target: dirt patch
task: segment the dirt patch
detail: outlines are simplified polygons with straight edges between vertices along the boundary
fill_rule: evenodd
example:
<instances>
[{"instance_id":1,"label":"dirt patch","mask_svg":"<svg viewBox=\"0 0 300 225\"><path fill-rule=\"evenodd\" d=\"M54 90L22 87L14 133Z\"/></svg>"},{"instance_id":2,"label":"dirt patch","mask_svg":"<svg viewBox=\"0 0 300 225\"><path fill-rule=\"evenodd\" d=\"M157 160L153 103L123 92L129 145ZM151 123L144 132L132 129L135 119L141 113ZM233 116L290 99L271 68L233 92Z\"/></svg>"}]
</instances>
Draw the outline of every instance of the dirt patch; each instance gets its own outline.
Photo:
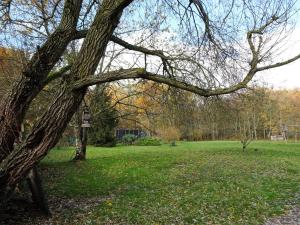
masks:
<instances>
[{"instance_id":1,"label":"dirt patch","mask_svg":"<svg viewBox=\"0 0 300 225\"><path fill-rule=\"evenodd\" d=\"M110 199L113 197L99 197L76 199L52 197L48 200L51 213L51 216L47 216L42 213L30 200L24 199L15 199L9 202L5 207L0 209L0 225L38 225L71 224L77 224L84 219L87 214L95 207L101 204L105 201Z\"/></svg>"},{"instance_id":2,"label":"dirt patch","mask_svg":"<svg viewBox=\"0 0 300 225\"><path fill-rule=\"evenodd\" d=\"M300 225L300 207L298 206L290 210L287 214L280 216L269 219L264 225Z\"/></svg>"}]
</instances>

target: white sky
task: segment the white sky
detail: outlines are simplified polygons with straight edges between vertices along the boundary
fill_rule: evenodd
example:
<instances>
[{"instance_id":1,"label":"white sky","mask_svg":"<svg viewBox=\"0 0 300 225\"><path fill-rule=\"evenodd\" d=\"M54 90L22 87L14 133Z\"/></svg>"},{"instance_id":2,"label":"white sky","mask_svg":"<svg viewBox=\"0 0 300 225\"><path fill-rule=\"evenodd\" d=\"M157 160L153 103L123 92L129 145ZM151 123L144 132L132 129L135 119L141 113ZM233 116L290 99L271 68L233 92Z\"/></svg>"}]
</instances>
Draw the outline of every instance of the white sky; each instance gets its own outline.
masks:
<instances>
[{"instance_id":1,"label":"white sky","mask_svg":"<svg viewBox=\"0 0 300 225\"><path fill-rule=\"evenodd\" d=\"M256 79L261 80L267 83L269 87L273 87L276 89L281 89L285 88L289 89L300 88L300 58L298 60L290 64L277 68L259 73L257 74ZM298 26L291 35L289 39L288 43L286 47L287 49L281 56L274 60L275 63L281 59L281 58L286 59L290 58L300 53L300 27Z\"/></svg>"}]
</instances>

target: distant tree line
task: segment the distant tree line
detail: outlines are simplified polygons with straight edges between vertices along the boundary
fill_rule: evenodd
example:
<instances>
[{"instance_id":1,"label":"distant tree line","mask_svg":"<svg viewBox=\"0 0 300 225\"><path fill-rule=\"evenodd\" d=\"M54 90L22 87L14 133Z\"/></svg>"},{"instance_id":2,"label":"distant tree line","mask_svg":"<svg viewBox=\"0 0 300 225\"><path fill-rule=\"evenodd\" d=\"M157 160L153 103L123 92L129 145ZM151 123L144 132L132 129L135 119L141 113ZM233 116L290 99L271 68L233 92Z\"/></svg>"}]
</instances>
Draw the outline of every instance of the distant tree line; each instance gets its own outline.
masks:
<instances>
[{"instance_id":1,"label":"distant tree line","mask_svg":"<svg viewBox=\"0 0 300 225\"><path fill-rule=\"evenodd\" d=\"M120 118L119 127L146 129L152 135L165 139L188 140L209 140L232 139L239 139L247 133L253 139L269 139L271 135L281 135L284 128L288 129L289 138L298 138L298 131L300 135L300 90L277 90L266 88L258 87L223 96L204 98L188 92L167 87L163 85L156 85L150 82L134 85L134 87L119 88L119 91L126 95L126 90L130 90L131 94L127 91L127 95L132 95L132 92L137 93L116 106L118 110L121 114L128 116Z\"/></svg>"}]
</instances>

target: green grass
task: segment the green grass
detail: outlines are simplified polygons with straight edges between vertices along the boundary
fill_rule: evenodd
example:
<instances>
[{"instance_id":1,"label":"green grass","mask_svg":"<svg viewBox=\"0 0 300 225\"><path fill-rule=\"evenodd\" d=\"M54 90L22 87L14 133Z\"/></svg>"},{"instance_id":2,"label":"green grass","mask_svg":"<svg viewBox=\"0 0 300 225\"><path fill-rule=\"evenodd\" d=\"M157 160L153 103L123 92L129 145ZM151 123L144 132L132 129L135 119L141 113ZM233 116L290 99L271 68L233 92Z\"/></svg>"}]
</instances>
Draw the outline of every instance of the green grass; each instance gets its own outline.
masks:
<instances>
[{"instance_id":1,"label":"green grass","mask_svg":"<svg viewBox=\"0 0 300 225\"><path fill-rule=\"evenodd\" d=\"M44 185L49 195L58 196L66 196L74 198L91 198L96 196L105 198L109 198L88 211L82 210L77 223L86 224L228 224L261 224L267 218L283 213L293 204L299 204L298 196L300 188L300 144L271 142L256 142L251 144L246 152L242 152L240 142L215 141L213 142L183 142L174 147L167 145L142 147L144 146L124 146L112 148L88 148L87 161L76 163L69 162L73 153L73 149L54 150L43 160L42 165L44 177ZM75 216L71 213L66 216L65 221L71 221Z\"/></svg>"}]
</instances>

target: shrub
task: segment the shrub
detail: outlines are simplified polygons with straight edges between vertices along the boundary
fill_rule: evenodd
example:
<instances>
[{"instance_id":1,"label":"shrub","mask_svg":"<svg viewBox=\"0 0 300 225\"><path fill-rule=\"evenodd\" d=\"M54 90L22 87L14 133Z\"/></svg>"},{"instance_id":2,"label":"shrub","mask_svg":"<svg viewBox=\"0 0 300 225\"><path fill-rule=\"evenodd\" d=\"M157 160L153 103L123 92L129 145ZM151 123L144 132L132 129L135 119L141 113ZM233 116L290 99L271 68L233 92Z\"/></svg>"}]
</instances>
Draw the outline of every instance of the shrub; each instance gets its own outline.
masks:
<instances>
[{"instance_id":1,"label":"shrub","mask_svg":"<svg viewBox=\"0 0 300 225\"><path fill-rule=\"evenodd\" d=\"M94 144L95 147L115 147L117 142L115 137L109 137L111 138L106 138L106 140L104 141L99 140L95 142L97 143Z\"/></svg>"},{"instance_id":2,"label":"shrub","mask_svg":"<svg viewBox=\"0 0 300 225\"><path fill-rule=\"evenodd\" d=\"M134 144L140 146L159 146L161 145L161 141L159 139L151 137L142 137L144 138L137 139Z\"/></svg>"},{"instance_id":3,"label":"shrub","mask_svg":"<svg viewBox=\"0 0 300 225\"><path fill-rule=\"evenodd\" d=\"M160 137L164 140L168 142L176 141L180 140L180 132L178 128L174 127L164 127L166 128L161 128L159 132Z\"/></svg>"},{"instance_id":4,"label":"shrub","mask_svg":"<svg viewBox=\"0 0 300 225\"><path fill-rule=\"evenodd\" d=\"M122 139L122 143L126 145L132 145L137 138L138 137L132 134L127 134L123 136Z\"/></svg>"}]
</instances>

